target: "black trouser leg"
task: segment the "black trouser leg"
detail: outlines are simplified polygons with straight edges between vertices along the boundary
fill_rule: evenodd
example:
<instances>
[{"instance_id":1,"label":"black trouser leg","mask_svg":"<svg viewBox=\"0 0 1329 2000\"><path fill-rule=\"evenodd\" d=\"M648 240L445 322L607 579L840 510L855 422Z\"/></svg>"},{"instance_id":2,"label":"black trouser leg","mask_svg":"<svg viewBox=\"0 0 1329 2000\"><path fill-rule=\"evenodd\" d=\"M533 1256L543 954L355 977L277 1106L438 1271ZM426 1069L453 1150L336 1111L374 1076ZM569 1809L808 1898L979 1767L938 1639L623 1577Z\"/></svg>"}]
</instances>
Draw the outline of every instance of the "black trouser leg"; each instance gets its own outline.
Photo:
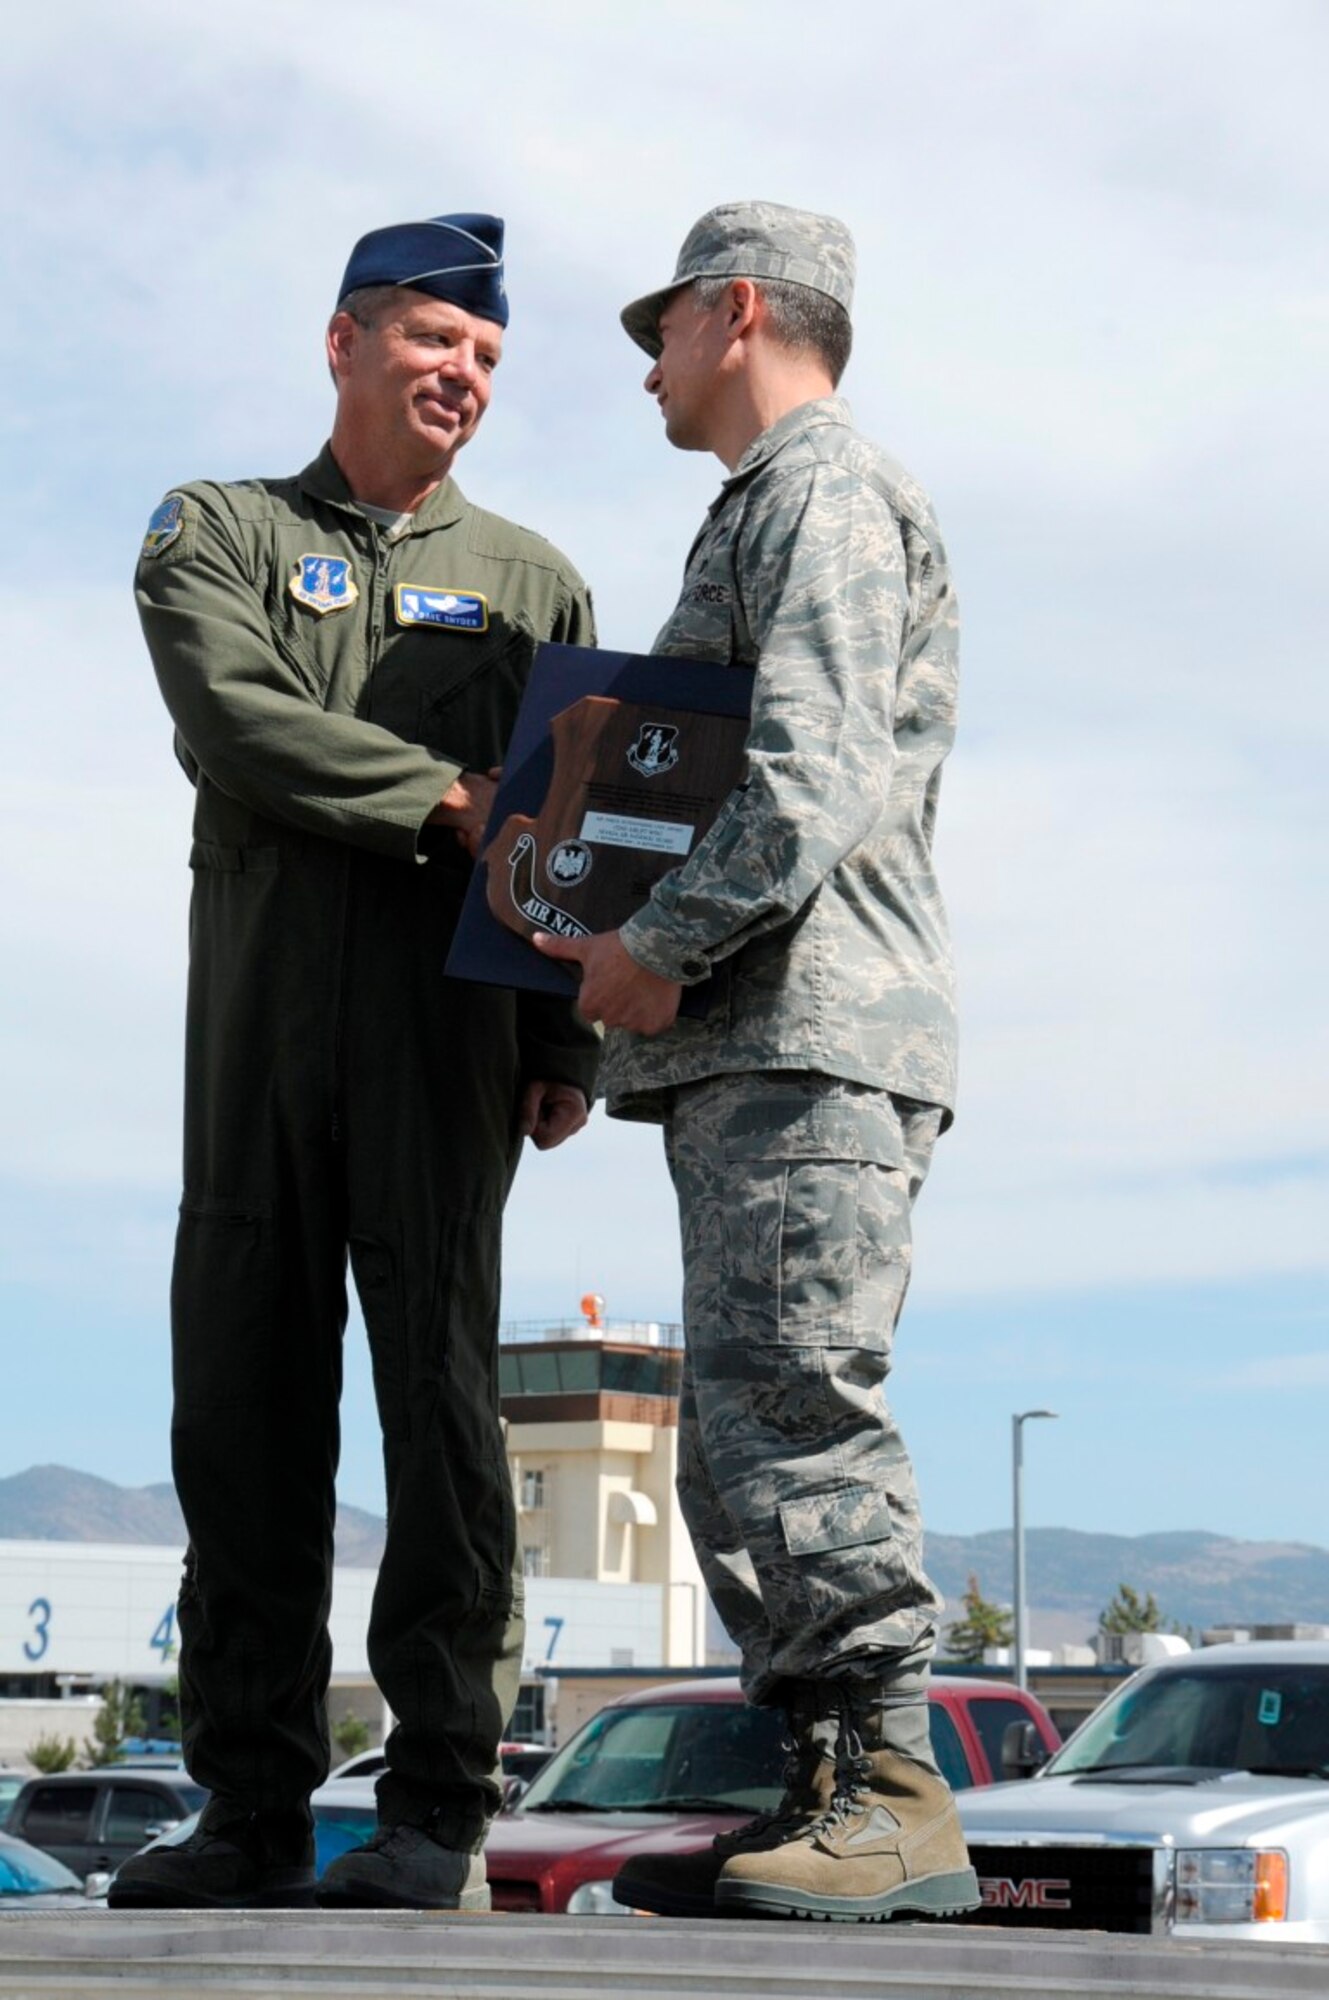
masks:
<instances>
[{"instance_id":1,"label":"black trouser leg","mask_svg":"<svg viewBox=\"0 0 1329 2000\"><path fill-rule=\"evenodd\" d=\"M515 1509L499 1416L497 1347L502 1213L520 1145L515 1132L519 1077L512 994L444 979L440 972L453 913L422 872L366 873L367 895L357 904L355 978L345 1065L352 1266L369 1334L384 1447L388 1537L369 1622L369 1658L377 1682L397 1721L387 1745L390 1768L378 1785L380 1816L386 1822L430 1812L436 1836L457 1849L479 1847L487 1820L499 1806L498 1746L518 1692L524 1619L514 1581ZM427 941L393 988L382 978L395 938L405 934Z\"/></svg>"},{"instance_id":2,"label":"black trouser leg","mask_svg":"<svg viewBox=\"0 0 1329 2000\"><path fill-rule=\"evenodd\" d=\"M256 1807L301 1800L327 1776L328 1748L325 1700L331 1663L328 1636L345 1295L340 1231L324 1203L311 1203L309 1178L273 1196L185 1194L172 1284L175 1402L172 1432L173 1469L190 1539L179 1605L181 1705L185 1759L197 1782Z\"/></svg>"},{"instance_id":3,"label":"black trouser leg","mask_svg":"<svg viewBox=\"0 0 1329 2000\"><path fill-rule=\"evenodd\" d=\"M374 1675L397 1720L388 1745L390 1769L378 1788L385 1821L437 1807L437 1836L457 1848L477 1847L502 1798L496 1774L497 1748L518 1693L522 1640L521 1604L514 1599L515 1507L498 1418L496 1330L499 1216L459 1212L440 1218L437 1230L437 1293L410 1308L411 1285L384 1243L355 1238L351 1253L369 1328L384 1439L389 1531L372 1608L369 1644Z\"/></svg>"}]
</instances>

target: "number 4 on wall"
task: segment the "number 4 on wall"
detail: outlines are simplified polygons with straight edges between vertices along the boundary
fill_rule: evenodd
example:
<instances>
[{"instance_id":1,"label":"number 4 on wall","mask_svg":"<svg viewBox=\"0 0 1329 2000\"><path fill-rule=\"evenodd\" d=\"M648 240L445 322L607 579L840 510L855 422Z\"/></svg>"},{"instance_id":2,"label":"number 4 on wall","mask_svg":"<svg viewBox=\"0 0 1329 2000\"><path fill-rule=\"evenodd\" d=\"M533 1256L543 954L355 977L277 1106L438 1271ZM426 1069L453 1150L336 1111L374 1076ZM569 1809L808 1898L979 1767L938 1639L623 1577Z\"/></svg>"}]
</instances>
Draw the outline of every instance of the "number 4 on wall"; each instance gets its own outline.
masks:
<instances>
[{"instance_id":1,"label":"number 4 on wall","mask_svg":"<svg viewBox=\"0 0 1329 2000\"><path fill-rule=\"evenodd\" d=\"M151 1648L160 1651L163 1661L171 1659L175 1652L175 1640L174 1633L176 1608L173 1603L167 1608L157 1625L149 1642Z\"/></svg>"}]
</instances>

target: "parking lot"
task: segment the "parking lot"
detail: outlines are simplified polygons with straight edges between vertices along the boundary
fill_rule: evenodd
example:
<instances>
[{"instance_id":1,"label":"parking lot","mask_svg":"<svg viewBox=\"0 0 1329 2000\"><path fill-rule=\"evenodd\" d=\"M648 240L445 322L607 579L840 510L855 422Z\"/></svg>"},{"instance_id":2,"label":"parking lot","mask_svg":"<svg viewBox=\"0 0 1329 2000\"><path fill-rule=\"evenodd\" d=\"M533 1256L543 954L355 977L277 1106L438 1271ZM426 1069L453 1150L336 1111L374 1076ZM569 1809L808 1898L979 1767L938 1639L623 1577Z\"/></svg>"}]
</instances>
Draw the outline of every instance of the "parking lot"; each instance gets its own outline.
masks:
<instances>
[{"instance_id":1,"label":"parking lot","mask_svg":"<svg viewBox=\"0 0 1329 2000\"><path fill-rule=\"evenodd\" d=\"M237 2000L291 2000L303 1994L391 2000L405 1994L457 2000L592 2000L593 1995L665 2000L665 1996L751 1996L751 2000L877 2000L969 2000L996 1994L1011 2000L1107 2000L1322 2000L1329 1989L1329 1955L1324 1948L1164 1943L1145 1938L960 1929L943 1925L838 1926L728 1921L427 1916L374 1913L197 1916L110 1912L89 1906L84 1914L13 1912L0 1916L0 2000L164 2000L225 1993Z\"/></svg>"}]
</instances>

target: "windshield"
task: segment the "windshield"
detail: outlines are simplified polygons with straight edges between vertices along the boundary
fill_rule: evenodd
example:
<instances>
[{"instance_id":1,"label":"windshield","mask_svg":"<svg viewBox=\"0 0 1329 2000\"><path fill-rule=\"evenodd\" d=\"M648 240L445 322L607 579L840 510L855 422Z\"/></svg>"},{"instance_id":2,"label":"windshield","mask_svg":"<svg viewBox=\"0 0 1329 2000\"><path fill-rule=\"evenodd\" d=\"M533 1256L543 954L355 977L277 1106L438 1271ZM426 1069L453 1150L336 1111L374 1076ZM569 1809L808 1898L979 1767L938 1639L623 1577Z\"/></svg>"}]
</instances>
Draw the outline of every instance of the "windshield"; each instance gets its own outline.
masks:
<instances>
[{"instance_id":1,"label":"windshield","mask_svg":"<svg viewBox=\"0 0 1329 2000\"><path fill-rule=\"evenodd\" d=\"M40 1850L16 1844L0 1844L0 1897L35 1894L57 1890L72 1890L81 1894L82 1885L78 1878L60 1862Z\"/></svg>"},{"instance_id":2,"label":"windshield","mask_svg":"<svg viewBox=\"0 0 1329 2000\"><path fill-rule=\"evenodd\" d=\"M1329 1776L1329 1670L1315 1666L1235 1664L1215 1666L1198 1662L1146 1671L1130 1680L1087 1721L1045 1767L1045 1775L1155 1768L1262 1771L1282 1775Z\"/></svg>"},{"instance_id":3,"label":"windshield","mask_svg":"<svg viewBox=\"0 0 1329 2000\"><path fill-rule=\"evenodd\" d=\"M678 1702L601 1710L537 1775L519 1804L517 1812L599 1810L707 1810L751 1813L775 1807L782 1790L784 1713L779 1708L755 1708L735 1702Z\"/></svg>"}]
</instances>

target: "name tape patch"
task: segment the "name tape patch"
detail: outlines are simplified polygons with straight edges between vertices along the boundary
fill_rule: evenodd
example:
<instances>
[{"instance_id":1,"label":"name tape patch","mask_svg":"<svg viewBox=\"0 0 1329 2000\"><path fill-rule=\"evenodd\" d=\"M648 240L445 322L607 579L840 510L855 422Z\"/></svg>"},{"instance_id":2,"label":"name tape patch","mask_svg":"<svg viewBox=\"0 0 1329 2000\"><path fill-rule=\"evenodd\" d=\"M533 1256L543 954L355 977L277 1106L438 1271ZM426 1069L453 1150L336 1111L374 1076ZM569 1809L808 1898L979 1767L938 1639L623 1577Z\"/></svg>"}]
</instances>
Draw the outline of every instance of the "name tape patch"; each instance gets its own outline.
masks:
<instances>
[{"instance_id":1,"label":"name tape patch","mask_svg":"<svg viewBox=\"0 0 1329 2000\"><path fill-rule=\"evenodd\" d=\"M489 624L488 599L481 593L411 584L398 584L394 590L394 609L397 622L402 625L426 625L481 633L487 631Z\"/></svg>"}]
</instances>

